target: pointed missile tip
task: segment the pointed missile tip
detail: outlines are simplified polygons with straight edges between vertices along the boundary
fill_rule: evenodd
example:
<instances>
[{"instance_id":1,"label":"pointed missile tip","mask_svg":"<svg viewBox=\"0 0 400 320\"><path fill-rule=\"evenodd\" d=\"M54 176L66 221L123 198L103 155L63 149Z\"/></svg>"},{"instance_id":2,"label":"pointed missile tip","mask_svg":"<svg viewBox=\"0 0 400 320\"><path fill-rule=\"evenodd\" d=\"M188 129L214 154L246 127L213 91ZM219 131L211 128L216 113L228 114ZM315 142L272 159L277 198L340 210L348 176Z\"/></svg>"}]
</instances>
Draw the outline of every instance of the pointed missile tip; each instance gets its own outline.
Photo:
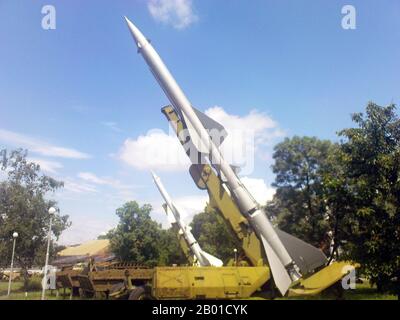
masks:
<instances>
[{"instance_id":1,"label":"pointed missile tip","mask_svg":"<svg viewBox=\"0 0 400 320\"><path fill-rule=\"evenodd\" d=\"M140 48L146 45L147 44L147 40L146 39L139 29L125 16L124 17L124 18L131 33L133 37L138 48Z\"/></svg>"},{"instance_id":2,"label":"pointed missile tip","mask_svg":"<svg viewBox=\"0 0 400 320\"><path fill-rule=\"evenodd\" d=\"M132 22L125 16L123 16L124 19L127 25L130 30L132 29L130 25L132 25Z\"/></svg>"},{"instance_id":3,"label":"pointed missile tip","mask_svg":"<svg viewBox=\"0 0 400 320\"><path fill-rule=\"evenodd\" d=\"M126 23L127 23L130 28L132 24L133 27L134 25L131 20L128 20L130 19L126 16L123 16L123 18L124 18Z\"/></svg>"},{"instance_id":4,"label":"pointed missile tip","mask_svg":"<svg viewBox=\"0 0 400 320\"><path fill-rule=\"evenodd\" d=\"M158 177L154 172L153 170L150 170L152 176L154 180L158 179Z\"/></svg>"}]
</instances>

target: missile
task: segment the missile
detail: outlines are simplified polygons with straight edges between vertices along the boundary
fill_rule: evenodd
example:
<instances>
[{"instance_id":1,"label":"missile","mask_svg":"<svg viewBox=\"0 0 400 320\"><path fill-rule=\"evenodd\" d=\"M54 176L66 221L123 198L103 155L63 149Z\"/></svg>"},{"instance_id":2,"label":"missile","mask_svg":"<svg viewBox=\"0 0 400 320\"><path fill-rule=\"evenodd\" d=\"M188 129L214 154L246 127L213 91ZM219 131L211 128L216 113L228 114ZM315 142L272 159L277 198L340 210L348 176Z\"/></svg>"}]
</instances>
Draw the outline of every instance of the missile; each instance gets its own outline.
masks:
<instances>
[{"instance_id":1,"label":"missile","mask_svg":"<svg viewBox=\"0 0 400 320\"><path fill-rule=\"evenodd\" d=\"M200 266L212 266L219 267L223 265L223 262L219 259L204 251L203 251L191 232L190 227L185 224L182 220L178 209L177 209L163 185L159 177L152 171L152 175L154 182L156 185L166 203L167 210L166 211L167 216L174 222L178 224L181 233L184 237L189 247L196 258Z\"/></svg>"},{"instance_id":2,"label":"missile","mask_svg":"<svg viewBox=\"0 0 400 320\"><path fill-rule=\"evenodd\" d=\"M136 44L138 51L142 56L162 89L178 114L180 115L189 132L191 140L195 143L198 150L206 156L212 167L221 171L226 180L226 184L241 212L248 220L250 224L261 241L276 285L283 296L290 286L301 277L300 270L278 236L267 216L240 180L230 165L223 157L217 146L212 140L208 132L201 121L195 110L151 44L134 24L130 20L125 17L126 22Z\"/></svg>"}]
</instances>

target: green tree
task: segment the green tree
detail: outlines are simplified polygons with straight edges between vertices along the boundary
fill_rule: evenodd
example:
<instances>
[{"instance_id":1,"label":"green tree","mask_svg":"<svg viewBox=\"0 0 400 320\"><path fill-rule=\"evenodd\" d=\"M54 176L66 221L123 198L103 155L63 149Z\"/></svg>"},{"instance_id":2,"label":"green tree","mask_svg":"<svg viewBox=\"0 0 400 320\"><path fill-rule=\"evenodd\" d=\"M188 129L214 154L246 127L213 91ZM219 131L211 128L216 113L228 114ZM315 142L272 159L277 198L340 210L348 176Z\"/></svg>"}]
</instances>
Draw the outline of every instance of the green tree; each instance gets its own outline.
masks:
<instances>
[{"instance_id":1,"label":"green tree","mask_svg":"<svg viewBox=\"0 0 400 320\"><path fill-rule=\"evenodd\" d=\"M53 192L64 185L62 183L48 176L41 174L39 165L27 160L27 151L19 150L8 152L5 149L0 151L0 163L1 169L7 176L6 180L0 182L0 261L7 265L11 258L12 245L11 244L12 235L14 231L18 232L19 236L16 242L15 259L16 265L22 268L26 286L28 280L27 269L31 267L36 263L40 265L44 265L44 261L38 261L38 257L42 256L47 244L47 236L49 221L48 209L52 206L56 207L56 202L45 198L47 194ZM53 218L52 234L58 239L61 234L70 224L67 214L62 216L57 212Z\"/></svg>"},{"instance_id":2,"label":"green tree","mask_svg":"<svg viewBox=\"0 0 400 320\"><path fill-rule=\"evenodd\" d=\"M205 251L219 258L226 264L232 259L234 258L234 248L238 249L239 254L241 254L241 248L237 245L235 237L228 228L227 224L224 220L215 210L208 206L207 206L204 211L194 216L191 225L193 234L204 251Z\"/></svg>"},{"instance_id":3,"label":"green tree","mask_svg":"<svg viewBox=\"0 0 400 320\"><path fill-rule=\"evenodd\" d=\"M339 134L347 140L342 143L343 160L345 167L344 174L347 178L348 190L351 195L352 211L348 213L347 226L349 230L347 237L348 242L346 248L351 258L361 264L365 274L377 284L379 289L394 292L400 297L400 152L400 121L394 104L384 108L370 102L366 109L366 114L356 113L351 117L358 127L342 130Z\"/></svg>"},{"instance_id":4,"label":"green tree","mask_svg":"<svg viewBox=\"0 0 400 320\"><path fill-rule=\"evenodd\" d=\"M346 172L345 160L345 156L341 150L341 145L335 145L332 152L328 156L325 162L324 170L321 172L321 176L323 187L323 195L326 206L326 210L330 227L329 231L333 246L329 262L334 258L342 260L348 256L345 250L344 244L350 233L353 232L349 226L351 226L353 207L353 197L348 176Z\"/></svg>"},{"instance_id":5,"label":"green tree","mask_svg":"<svg viewBox=\"0 0 400 320\"><path fill-rule=\"evenodd\" d=\"M171 228L166 230L163 229L160 231L159 244L160 255L159 256L158 265L165 266L170 266L174 264L181 265L187 265L188 262L179 244L178 237L176 233Z\"/></svg>"},{"instance_id":6,"label":"green tree","mask_svg":"<svg viewBox=\"0 0 400 320\"><path fill-rule=\"evenodd\" d=\"M338 147L327 140L320 140L314 137L296 137L291 138L287 138L281 143L275 146L273 155L274 163L272 167L273 171L276 175L275 181L273 184L276 190L273 200L268 203L266 209L268 214L274 218L281 229L306 241L328 252L330 241L328 234L332 227L330 221L330 212L326 202L323 178L323 174L327 171L328 165L328 161Z\"/></svg>"},{"instance_id":7,"label":"green tree","mask_svg":"<svg viewBox=\"0 0 400 320\"><path fill-rule=\"evenodd\" d=\"M133 262L139 265L148 266L179 264L184 262L184 258L179 246L177 235L173 234L172 230L163 230L160 224L152 220L150 215L152 208L148 203L141 206L135 201L131 201L126 203L115 211L120 221L116 228L110 231L107 236L110 240L111 249L119 260L127 262Z\"/></svg>"},{"instance_id":8,"label":"green tree","mask_svg":"<svg viewBox=\"0 0 400 320\"><path fill-rule=\"evenodd\" d=\"M157 245L157 241L159 236L159 232L160 226L150 218L150 213L152 209L151 205L146 204L141 207L139 205L136 201L131 201L126 203L115 211L120 220L119 224L114 230L110 231L109 236L111 249L121 261L132 262L140 265L151 266L156 265L159 257L159 253Z\"/></svg>"}]
</instances>

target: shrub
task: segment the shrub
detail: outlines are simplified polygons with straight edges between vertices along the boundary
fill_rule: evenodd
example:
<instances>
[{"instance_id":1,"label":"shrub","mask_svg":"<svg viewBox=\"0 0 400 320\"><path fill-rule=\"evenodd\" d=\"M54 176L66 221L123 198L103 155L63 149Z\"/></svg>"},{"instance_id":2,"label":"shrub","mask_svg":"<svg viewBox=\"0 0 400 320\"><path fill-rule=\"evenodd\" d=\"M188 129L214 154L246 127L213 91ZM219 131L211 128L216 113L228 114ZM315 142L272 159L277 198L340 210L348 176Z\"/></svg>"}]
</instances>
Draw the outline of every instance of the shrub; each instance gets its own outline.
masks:
<instances>
[{"instance_id":1,"label":"shrub","mask_svg":"<svg viewBox=\"0 0 400 320\"><path fill-rule=\"evenodd\" d=\"M29 279L26 287L26 291L30 292L33 291L38 291L42 290L42 283L41 285L42 278L37 277L33 277Z\"/></svg>"}]
</instances>

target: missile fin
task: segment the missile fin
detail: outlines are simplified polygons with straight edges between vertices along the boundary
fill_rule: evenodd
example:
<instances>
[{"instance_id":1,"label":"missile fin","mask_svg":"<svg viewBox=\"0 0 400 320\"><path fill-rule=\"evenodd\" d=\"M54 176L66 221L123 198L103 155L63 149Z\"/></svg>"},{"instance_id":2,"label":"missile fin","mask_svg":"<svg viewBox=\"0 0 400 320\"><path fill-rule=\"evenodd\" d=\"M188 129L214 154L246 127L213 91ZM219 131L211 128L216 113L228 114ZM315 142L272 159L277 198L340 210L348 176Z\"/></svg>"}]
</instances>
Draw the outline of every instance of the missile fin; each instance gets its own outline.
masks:
<instances>
[{"instance_id":1,"label":"missile fin","mask_svg":"<svg viewBox=\"0 0 400 320\"><path fill-rule=\"evenodd\" d=\"M208 132L212 140L217 147L221 145L226 137L227 135L226 129L219 123L213 119L208 116L204 113L192 106L193 109L199 119L205 128Z\"/></svg>"},{"instance_id":2,"label":"missile fin","mask_svg":"<svg viewBox=\"0 0 400 320\"><path fill-rule=\"evenodd\" d=\"M180 209L179 211L175 204L172 204L173 207L175 211L175 215L176 214L178 219L181 219L180 214Z\"/></svg>"},{"instance_id":3,"label":"missile fin","mask_svg":"<svg viewBox=\"0 0 400 320\"><path fill-rule=\"evenodd\" d=\"M269 265L275 284L279 290L283 297L291 285L292 281L284 265L283 265L274 251L267 241L261 235L260 239L261 238L267 257Z\"/></svg>"},{"instance_id":4,"label":"missile fin","mask_svg":"<svg viewBox=\"0 0 400 320\"><path fill-rule=\"evenodd\" d=\"M319 249L306 242L287 233L283 231L278 228L275 228L278 236L287 250L289 254L293 259L303 275L308 274L317 268L322 266L326 264L327 259L324 253Z\"/></svg>"},{"instance_id":5,"label":"missile fin","mask_svg":"<svg viewBox=\"0 0 400 320\"><path fill-rule=\"evenodd\" d=\"M175 219L173 214L168 206L169 205L163 204L163 207L166 213L168 222L171 224L177 223L176 219Z\"/></svg>"},{"instance_id":6,"label":"missile fin","mask_svg":"<svg viewBox=\"0 0 400 320\"><path fill-rule=\"evenodd\" d=\"M202 250L201 249L200 253L203 257L206 261L207 260L210 266L219 267L220 267L224 264L223 263L221 260L214 256Z\"/></svg>"},{"instance_id":7,"label":"missile fin","mask_svg":"<svg viewBox=\"0 0 400 320\"><path fill-rule=\"evenodd\" d=\"M226 129L219 123L194 107L192 107L195 113L204 127L207 131L209 135L214 144L218 147L222 144L227 135ZM209 154L209 149L205 144L200 138L185 114L183 111L176 111L181 117L185 123L192 141L197 150L202 153Z\"/></svg>"},{"instance_id":8,"label":"missile fin","mask_svg":"<svg viewBox=\"0 0 400 320\"><path fill-rule=\"evenodd\" d=\"M192 125L190 121L187 117L183 111L181 113L187 129L190 136L190 138L194 146L196 147L197 151L206 154L208 154L210 150L209 149L201 139L197 132Z\"/></svg>"}]
</instances>

